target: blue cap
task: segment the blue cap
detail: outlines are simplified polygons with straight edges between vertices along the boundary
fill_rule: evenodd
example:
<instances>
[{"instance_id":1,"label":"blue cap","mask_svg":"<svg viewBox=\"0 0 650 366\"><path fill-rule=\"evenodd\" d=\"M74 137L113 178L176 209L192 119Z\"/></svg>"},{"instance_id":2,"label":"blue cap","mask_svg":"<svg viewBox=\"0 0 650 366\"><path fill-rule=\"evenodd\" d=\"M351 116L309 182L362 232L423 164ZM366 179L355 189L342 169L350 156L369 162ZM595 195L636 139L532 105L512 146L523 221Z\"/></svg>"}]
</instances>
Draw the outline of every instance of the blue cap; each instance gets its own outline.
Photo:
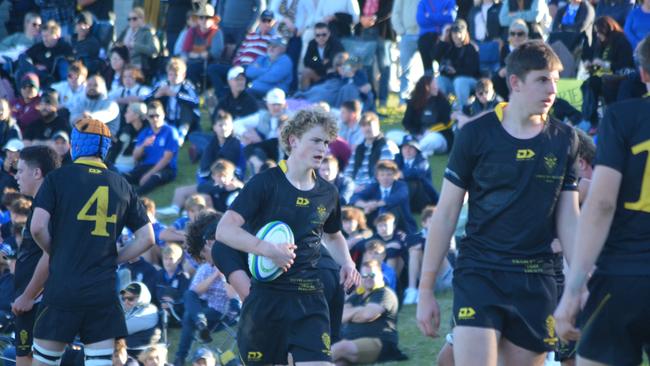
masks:
<instances>
[{"instance_id":1,"label":"blue cap","mask_svg":"<svg viewBox=\"0 0 650 366\"><path fill-rule=\"evenodd\" d=\"M409 145L413 147L417 150L421 152L421 149L419 143L416 138L411 135L408 135L404 136L402 143L400 146Z\"/></svg>"}]
</instances>

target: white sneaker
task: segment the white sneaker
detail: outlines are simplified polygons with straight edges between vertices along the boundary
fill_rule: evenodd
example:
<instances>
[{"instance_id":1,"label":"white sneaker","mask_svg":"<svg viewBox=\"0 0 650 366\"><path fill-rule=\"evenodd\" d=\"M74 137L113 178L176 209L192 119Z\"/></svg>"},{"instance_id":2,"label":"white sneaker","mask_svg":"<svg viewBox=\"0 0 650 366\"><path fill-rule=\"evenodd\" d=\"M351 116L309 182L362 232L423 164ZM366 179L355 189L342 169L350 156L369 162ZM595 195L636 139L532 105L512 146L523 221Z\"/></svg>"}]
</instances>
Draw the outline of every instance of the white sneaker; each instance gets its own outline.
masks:
<instances>
[{"instance_id":1,"label":"white sneaker","mask_svg":"<svg viewBox=\"0 0 650 366\"><path fill-rule=\"evenodd\" d=\"M173 205L172 206L164 207L156 210L156 213L160 215L166 216L170 216L174 215L178 216L180 213L180 209Z\"/></svg>"},{"instance_id":2,"label":"white sneaker","mask_svg":"<svg viewBox=\"0 0 650 366\"><path fill-rule=\"evenodd\" d=\"M404 305L412 305L417 303L418 295L418 290L414 288L407 288L405 291L403 302Z\"/></svg>"}]
</instances>

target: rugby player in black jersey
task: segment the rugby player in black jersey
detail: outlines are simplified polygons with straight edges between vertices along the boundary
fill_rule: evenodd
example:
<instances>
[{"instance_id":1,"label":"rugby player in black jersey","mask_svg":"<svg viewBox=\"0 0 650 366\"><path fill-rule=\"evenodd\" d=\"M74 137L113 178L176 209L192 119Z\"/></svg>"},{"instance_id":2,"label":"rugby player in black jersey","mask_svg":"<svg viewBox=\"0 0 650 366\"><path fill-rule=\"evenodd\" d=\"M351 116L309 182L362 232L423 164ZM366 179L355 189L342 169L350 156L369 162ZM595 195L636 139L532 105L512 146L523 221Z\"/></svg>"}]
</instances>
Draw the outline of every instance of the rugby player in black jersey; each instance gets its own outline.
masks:
<instances>
[{"instance_id":1,"label":"rugby player in black jersey","mask_svg":"<svg viewBox=\"0 0 650 366\"><path fill-rule=\"evenodd\" d=\"M78 335L84 347L87 366L111 366L115 338L126 336L127 332L124 316L117 294L116 271L117 264L135 258L154 244L153 230L143 206L131 186L123 177L107 169L103 161L110 146L110 133L107 126L101 122L90 118L83 118L75 124L72 134L72 147L71 152L74 163L51 172L44 180L35 199L30 229L34 240L49 256L49 274L34 326L34 365L58 366L66 345ZM116 241L125 225L136 234L133 242L118 253Z\"/></svg>"},{"instance_id":2,"label":"rugby player in black jersey","mask_svg":"<svg viewBox=\"0 0 650 366\"><path fill-rule=\"evenodd\" d=\"M16 297L11 310L16 314L15 329L16 366L31 366L32 358L33 327L38 306L34 305L39 301L47 277L49 256L43 254L42 250L34 241L29 230L31 218L30 214L23 232L23 239L18 251L16 265L14 285ZM23 149L18 160L16 177L21 193L31 197L36 195L45 177L52 171L60 167L60 158L54 150L46 146L31 146Z\"/></svg>"},{"instance_id":3,"label":"rugby player in black jersey","mask_svg":"<svg viewBox=\"0 0 650 366\"><path fill-rule=\"evenodd\" d=\"M290 157L278 167L259 173L248 182L217 226L216 239L235 249L268 257L277 265L285 270L284 274L269 283L253 280L250 292L243 305L238 334L238 346L244 362L249 365L268 364L286 364L289 352L297 365L329 365L331 360L329 314L318 265L321 245L325 242L333 257L341 266L341 281L347 290L359 283L360 277L350 256L341 230L340 207L336 188L315 174L326 153L329 142L336 137L335 123L329 115L313 110L304 110L297 113L282 129L281 140ZM253 236L267 222L278 220L288 224L294 234L295 242L274 245Z\"/></svg>"},{"instance_id":4,"label":"rugby player in black jersey","mask_svg":"<svg viewBox=\"0 0 650 366\"><path fill-rule=\"evenodd\" d=\"M458 256L454 276L454 357L456 365L497 365L497 358L507 365L543 365L547 351L554 350L558 341L554 328L553 310L557 301L557 290L554 276L551 243L556 236L563 243L570 244L578 213L577 174L577 137L571 127L549 117L548 113L555 99L561 63L550 47L539 41L530 41L520 46L510 54L506 62L507 78L511 91L509 104L501 104L492 112L484 114L462 128L454 144L445 174L440 200L429 228L419 289L420 297L417 310L418 325L424 335L436 337L440 320L439 309L433 293L436 275L448 250L465 194L469 193L469 206L466 236L458 244Z\"/></svg>"},{"instance_id":5,"label":"rugby player in black jersey","mask_svg":"<svg viewBox=\"0 0 650 366\"><path fill-rule=\"evenodd\" d=\"M641 365L643 346L650 343L650 266L650 174L650 99L647 94L644 98L628 100L608 106L603 119L600 124L595 167L589 191L579 222L573 250L573 257L562 298L555 312L558 334L565 340L579 340L577 354L577 365ZM641 79L650 91L650 37L646 37L637 47L636 52ZM588 282L589 296L580 316L581 294L592 270L593 274ZM575 328L576 318L580 329Z\"/></svg>"}]
</instances>

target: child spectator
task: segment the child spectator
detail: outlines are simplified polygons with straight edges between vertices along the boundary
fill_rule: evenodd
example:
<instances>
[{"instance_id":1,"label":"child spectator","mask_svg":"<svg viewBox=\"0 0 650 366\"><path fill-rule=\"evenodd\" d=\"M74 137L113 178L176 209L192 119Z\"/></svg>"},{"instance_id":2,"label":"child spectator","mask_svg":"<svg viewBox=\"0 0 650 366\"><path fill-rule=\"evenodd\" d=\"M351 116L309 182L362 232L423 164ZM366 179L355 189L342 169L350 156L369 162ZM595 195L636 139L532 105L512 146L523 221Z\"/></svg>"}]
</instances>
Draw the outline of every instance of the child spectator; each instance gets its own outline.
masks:
<instances>
[{"instance_id":1,"label":"child spectator","mask_svg":"<svg viewBox=\"0 0 650 366\"><path fill-rule=\"evenodd\" d=\"M479 114L493 109L502 100L496 95L492 81L488 78L482 78L477 81L475 88L475 96L474 100L463 108L462 112L456 111L450 116L458 122L458 127L461 128L469 121Z\"/></svg>"},{"instance_id":2,"label":"child spectator","mask_svg":"<svg viewBox=\"0 0 650 366\"><path fill-rule=\"evenodd\" d=\"M229 161L223 159L219 159L211 166L211 181L200 184L197 188L198 193L208 196L210 198L212 207L219 212L225 212L244 185L235 175L235 166Z\"/></svg>"},{"instance_id":3,"label":"child spectator","mask_svg":"<svg viewBox=\"0 0 650 366\"><path fill-rule=\"evenodd\" d=\"M341 210L341 216L343 232L354 263L360 263L363 251L357 249L353 250L358 243L367 239L373 235L372 231L368 229L366 218L362 210L353 206L344 206Z\"/></svg>"},{"instance_id":4,"label":"child spectator","mask_svg":"<svg viewBox=\"0 0 650 366\"><path fill-rule=\"evenodd\" d=\"M408 286L404 293L403 305L412 305L417 303L418 297L417 282L419 278L422 264L422 257L429 224L435 210L435 206L428 206L423 209L421 214L422 230L419 232L408 236L406 239L408 250Z\"/></svg>"},{"instance_id":5,"label":"child spectator","mask_svg":"<svg viewBox=\"0 0 650 366\"><path fill-rule=\"evenodd\" d=\"M193 222L201 211L207 207L206 199L201 195L197 194L193 194L184 201L184 208L187 214L175 220L171 227L164 228L159 237L166 242L186 243L186 228L189 223Z\"/></svg>"},{"instance_id":6,"label":"child spectator","mask_svg":"<svg viewBox=\"0 0 650 366\"><path fill-rule=\"evenodd\" d=\"M354 182L349 178L344 176L340 170L338 161L333 155L329 155L324 158L318 171L319 175L324 179L334 185L337 189L339 193L339 199L342 206L347 204L350 200L354 191Z\"/></svg>"},{"instance_id":7,"label":"child spectator","mask_svg":"<svg viewBox=\"0 0 650 366\"><path fill-rule=\"evenodd\" d=\"M341 137L350 145L351 149L355 149L357 145L363 143L364 139L363 133L359 124L361 116L361 103L357 100L349 100L351 101L346 101L341 104L339 130L338 135Z\"/></svg>"},{"instance_id":8,"label":"child spectator","mask_svg":"<svg viewBox=\"0 0 650 366\"><path fill-rule=\"evenodd\" d=\"M156 306L151 303L152 297L149 289L144 283L135 281L130 283L120 292L126 323L128 334L126 338L127 345L129 349L135 349L148 345L158 323L158 310Z\"/></svg>"},{"instance_id":9,"label":"child spectator","mask_svg":"<svg viewBox=\"0 0 650 366\"><path fill-rule=\"evenodd\" d=\"M139 282L144 284L149 289L155 289L157 269L142 256L139 257L119 266L118 271L125 277L120 277L120 279L124 278L129 280L124 282L120 283L120 287L124 289L126 285L132 282ZM149 292L149 301L151 301L151 296ZM124 244L128 246L128 243Z\"/></svg>"},{"instance_id":10,"label":"child spectator","mask_svg":"<svg viewBox=\"0 0 650 366\"><path fill-rule=\"evenodd\" d=\"M405 135L400 148L400 152L395 158L395 162L400 170L403 178L408 185L409 195L409 200L411 212L420 212L422 208L427 205L437 203L438 197L438 193L432 183L432 173L428 161L423 155L421 151L420 146L416 139L410 135Z\"/></svg>"},{"instance_id":11,"label":"child spectator","mask_svg":"<svg viewBox=\"0 0 650 366\"><path fill-rule=\"evenodd\" d=\"M9 244L3 243L0 246L0 316L5 316L11 314L11 306L13 302L14 286L14 269L15 251Z\"/></svg>"},{"instance_id":12,"label":"child spectator","mask_svg":"<svg viewBox=\"0 0 650 366\"><path fill-rule=\"evenodd\" d=\"M406 263L407 254L405 242L406 237L405 233L396 229L396 218L392 213L388 212L379 215L374 221L374 225L376 229L375 234L370 240L379 240L384 243L386 250L386 262L395 272L395 273L399 279Z\"/></svg>"},{"instance_id":13,"label":"child spectator","mask_svg":"<svg viewBox=\"0 0 650 366\"><path fill-rule=\"evenodd\" d=\"M190 283L190 278L188 273L183 270L183 251L179 244L170 243L162 249L162 262L163 268L157 271L155 283L156 283L154 301L161 309L170 309L171 306L177 315L182 316L184 309L182 302L183 295L188 288Z\"/></svg>"},{"instance_id":14,"label":"child spectator","mask_svg":"<svg viewBox=\"0 0 650 366\"><path fill-rule=\"evenodd\" d=\"M243 177L245 166L245 161L242 144L238 138L233 135L233 118L229 113L222 111L218 111L213 120L212 130L213 134L210 140L202 152L198 173L200 182L207 179L210 173L210 168L217 159L226 159L236 166L236 176Z\"/></svg>"},{"instance_id":15,"label":"child spectator","mask_svg":"<svg viewBox=\"0 0 650 366\"><path fill-rule=\"evenodd\" d=\"M382 240L371 239L361 243L364 245L361 263L364 263L370 260L377 260L381 265L384 281L393 291L397 291L397 276L394 269L386 263L386 245ZM359 268L360 264L358 264Z\"/></svg>"},{"instance_id":16,"label":"child spectator","mask_svg":"<svg viewBox=\"0 0 650 366\"><path fill-rule=\"evenodd\" d=\"M362 208L370 221L379 215L390 211L396 218L397 223L396 227L408 234L416 231L416 224L411 212L408 197L408 186L404 181L398 180L400 176L400 171L395 162L390 160L381 160L376 164L375 171L376 181L370 184L360 192L354 194L351 199L351 203Z\"/></svg>"},{"instance_id":17,"label":"child spectator","mask_svg":"<svg viewBox=\"0 0 650 366\"><path fill-rule=\"evenodd\" d=\"M159 264L161 257L161 250L165 247L165 243L160 237L161 232L166 229L167 226L164 224L159 222L156 217L156 206L155 202L151 199L147 197L141 197L140 200L145 208L148 217L152 225L154 232L155 244L149 251L145 252L145 256L150 263L155 264Z\"/></svg>"},{"instance_id":18,"label":"child spectator","mask_svg":"<svg viewBox=\"0 0 650 366\"><path fill-rule=\"evenodd\" d=\"M81 61L74 61L68 67L67 76L66 80L55 83L50 87L58 92L59 102L60 106L70 110L73 108L74 104L79 97L85 96L86 80L88 76L88 70Z\"/></svg>"},{"instance_id":19,"label":"child spectator","mask_svg":"<svg viewBox=\"0 0 650 366\"><path fill-rule=\"evenodd\" d=\"M168 366L167 359L168 352L167 348L161 345L151 345L143 351L138 357L140 364L144 366Z\"/></svg>"}]
</instances>

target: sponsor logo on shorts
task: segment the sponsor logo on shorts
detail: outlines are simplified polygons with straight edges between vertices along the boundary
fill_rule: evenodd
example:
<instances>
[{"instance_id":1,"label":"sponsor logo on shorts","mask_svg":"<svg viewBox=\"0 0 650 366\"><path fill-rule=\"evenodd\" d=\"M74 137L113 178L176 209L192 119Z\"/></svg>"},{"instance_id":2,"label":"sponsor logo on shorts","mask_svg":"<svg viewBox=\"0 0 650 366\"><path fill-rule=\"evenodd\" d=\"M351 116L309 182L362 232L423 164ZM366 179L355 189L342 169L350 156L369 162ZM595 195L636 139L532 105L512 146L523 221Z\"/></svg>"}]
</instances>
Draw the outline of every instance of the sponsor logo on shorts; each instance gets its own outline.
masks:
<instances>
[{"instance_id":1,"label":"sponsor logo on shorts","mask_svg":"<svg viewBox=\"0 0 650 366\"><path fill-rule=\"evenodd\" d=\"M249 351L247 354L247 360L249 361L258 362L256 361L261 361L263 356L263 353L258 351Z\"/></svg>"},{"instance_id":2,"label":"sponsor logo on shorts","mask_svg":"<svg viewBox=\"0 0 650 366\"><path fill-rule=\"evenodd\" d=\"M329 356L331 353L330 346L331 348L331 339L329 334L328 333L324 333L321 335L321 339L323 344L325 348L321 351L325 354Z\"/></svg>"},{"instance_id":3,"label":"sponsor logo on shorts","mask_svg":"<svg viewBox=\"0 0 650 366\"><path fill-rule=\"evenodd\" d=\"M458 319L461 320L473 320L476 313L475 310L471 307L463 307L459 309L458 315Z\"/></svg>"},{"instance_id":4,"label":"sponsor logo on shorts","mask_svg":"<svg viewBox=\"0 0 650 366\"><path fill-rule=\"evenodd\" d=\"M545 324L546 328L547 336L548 337L544 338L544 343L553 346L557 344L558 340L555 333L555 320L553 316L549 315L546 319Z\"/></svg>"},{"instance_id":5,"label":"sponsor logo on shorts","mask_svg":"<svg viewBox=\"0 0 650 366\"><path fill-rule=\"evenodd\" d=\"M534 158L535 154L534 150L528 149L518 149L516 153L516 161L529 160L533 158Z\"/></svg>"},{"instance_id":6,"label":"sponsor logo on shorts","mask_svg":"<svg viewBox=\"0 0 650 366\"><path fill-rule=\"evenodd\" d=\"M300 197L298 197L296 201L296 206L301 207L305 207L309 206L310 201L306 198Z\"/></svg>"}]
</instances>

